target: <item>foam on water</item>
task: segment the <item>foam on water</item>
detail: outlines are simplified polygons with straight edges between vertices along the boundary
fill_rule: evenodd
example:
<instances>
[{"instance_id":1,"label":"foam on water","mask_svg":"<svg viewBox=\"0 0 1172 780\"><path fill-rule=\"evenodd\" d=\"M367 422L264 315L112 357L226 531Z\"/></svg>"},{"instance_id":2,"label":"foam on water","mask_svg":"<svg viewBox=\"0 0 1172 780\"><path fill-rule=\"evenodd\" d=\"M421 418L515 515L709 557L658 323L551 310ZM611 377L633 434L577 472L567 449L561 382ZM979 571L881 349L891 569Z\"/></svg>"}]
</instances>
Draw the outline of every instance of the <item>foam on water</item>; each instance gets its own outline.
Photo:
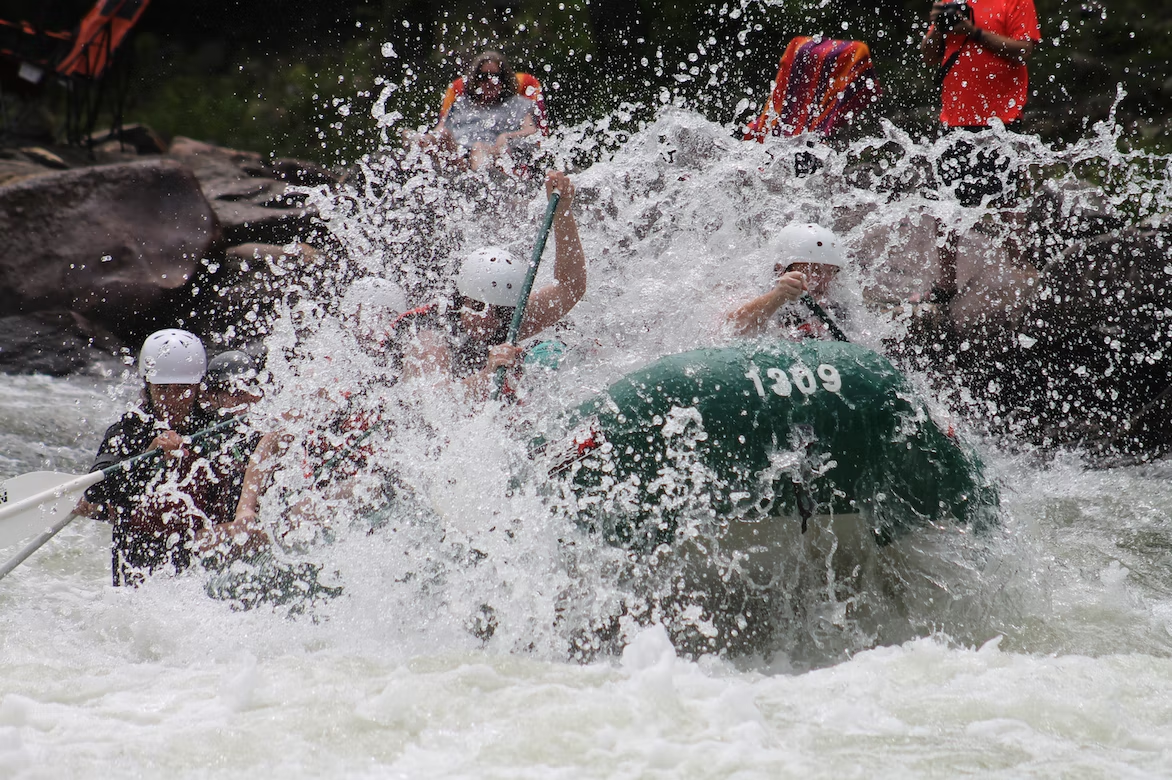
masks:
<instances>
[{"instance_id":1,"label":"foam on water","mask_svg":"<svg viewBox=\"0 0 1172 780\"><path fill-rule=\"evenodd\" d=\"M489 179L452 182L427 171L402 175L397 161L369 158L363 184L339 195L311 192L346 261L293 281L268 343L270 392L253 419L306 436L343 405L392 421L368 440L372 453L352 495L320 494L329 532L312 532L278 554L290 564L309 561L341 595L241 610L204 594L210 575L197 571L127 590L109 587L107 529L81 520L0 585L0 774L14 777L336 775L355 777L871 776L1054 775L1156 776L1168 772L1172 631L1172 499L1166 465L1093 472L1074 456L1049 462L980 445L1003 487L1004 523L988 537L932 528L880 549L833 529L779 530L795 557L763 587L748 587L714 567L713 593L696 595L676 561L635 559L605 545L549 506L527 461L527 445L566 409L661 354L727 341L721 314L767 284L772 267L759 252L770 232L794 219L838 224L850 245L879 259L846 275L851 334L874 348L900 328L868 312L862 297L900 241L875 235L928 213L959 229L982 218L948 200L847 187L841 181L851 153L820 149L822 171L799 176L792 162L800 141L745 144L693 112L671 109L576 176L578 217L589 262L589 291L560 334L571 350L562 370L529 375L520 407L468 407L456 397L405 382L389 388L388 369L361 349L334 309L352 278L372 272L401 280L418 301L459 250L491 239L526 253L543 201L533 190ZM45 466L82 471L103 429L134 392L133 382L35 379L4 379L4 401L5 475ZM261 512L275 530L287 520L277 494L302 495L311 485L299 455L290 454ZM941 152L888 126L886 139L911 157ZM571 130L549 144L554 159L579 154L585 135ZM1119 155L1098 135L1064 157ZM1026 138L1022 153L1048 165L1059 157ZM766 628L754 634L748 619L764 611Z\"/></svg>"}]
</instances>

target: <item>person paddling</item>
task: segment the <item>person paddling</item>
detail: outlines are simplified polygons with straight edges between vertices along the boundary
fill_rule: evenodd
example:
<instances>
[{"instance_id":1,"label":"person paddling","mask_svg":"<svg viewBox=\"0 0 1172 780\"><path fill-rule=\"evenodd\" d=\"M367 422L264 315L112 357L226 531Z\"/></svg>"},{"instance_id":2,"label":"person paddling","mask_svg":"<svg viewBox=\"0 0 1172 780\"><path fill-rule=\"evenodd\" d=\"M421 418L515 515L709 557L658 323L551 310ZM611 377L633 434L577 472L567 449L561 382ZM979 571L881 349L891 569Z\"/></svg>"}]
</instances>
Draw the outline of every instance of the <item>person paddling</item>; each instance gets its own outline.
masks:
<instances>
[{"instance_id":1,"label":"person paddling","mask_svg":"<svg viewBox=\"0 0 1172 780\"><path fill-rule=\"evenodd\" d=\"M404 379L432 376L458 379L474 398L487 398L497 369L516 367L524 350L505 341L513 311L518 305L529 263L501 247L484 247L465 256L455 277L455 295L407 313L394 325L395 342L401 352L401 368ZM578 303L586 292L586 259L572 211L574 187L566 173L550 172L546 180L547 197L557 191L560 197L554 217L555 255L554 282L535 290L530 296L517 340L523 341L554 325Z\"/></svg>"},{"instance_id":2,"label":"person paddling","mask_svg":"<svg viewBox=\"0 0 1172 780\"><path fill-rule=\"evenodd\" d=\"M204 559L204 565L213 566L267 544L268 538L255 518L241 519L238 515L247 470L262 438L262 433L242 422L234 432L221 437L218 447L208 454L210 469L203 494L203 509L208 522L195 533L195 549ZM256 361L245 352L233 350L219 354L208 362L200 400L204 410L222 420L244 415L263 398Z\"/></svg>"},{"instance_id":3,"label":"person paddling","mask_svg":"<svg viewBox=\"0 0 1172 780\"><path fill-rule=\"evenodd\" d=\"M210 487L216 483L215 468L209 457L218 445L210 440L190 446L184 438L219 421L217 413L197 401L208 361L201 339L186 330L164 329L148 336L139 352L138 373L144 383L140 403L108 429L90 472L100 470L156 448L166 453L164 458L141 463L110 475L87 491L76 512L112 522L112 579L115 586L140 584L148 574L167 569L177 572L189 567L201 542L216 521L207 514Z\"/></svg>"},{"instance_id":4,"label":"person paddling","mask_svg":"<svg viewBox=\"0 0 1172 780\"><path fill-rule=\"evenodd\" d=\"M179 571L191 565L190 545L197 522L202 524L203 517L182 489L188 486L195 457L186 448L183 436L214 424L214 417L196 402L206 367L206 352L200 339L186 330L166 329L149 335L139 353L138 372L144 383L141 398L137 406L108 428L90 471L97 471L153 449L161 449L167 454L161 461L145 462L107 477L87 490L77 512L113 522L112 573L114 586L138 584L150 573L169 565Z\"/></svg>"},{"instance_id":5,"label":"person paddling","mask_svg":"<svg viewBox=\"0 0 1172 780\"><path fill-rule=\"evenodd\" d=\"M808 293L814 301L823 302L830 297L838 271L846 266L846 257L841 250L838 238L829 230L816 223L792 224L779 231L770 244L770 252L775 258L776 280L772 288L729 313L726 318L738 336L756 337L779 327L779 311L785 318L784 324L792 338L823 337L825 323L810 321L805 312L786 306Z\"/></svg>"}]
</instances>

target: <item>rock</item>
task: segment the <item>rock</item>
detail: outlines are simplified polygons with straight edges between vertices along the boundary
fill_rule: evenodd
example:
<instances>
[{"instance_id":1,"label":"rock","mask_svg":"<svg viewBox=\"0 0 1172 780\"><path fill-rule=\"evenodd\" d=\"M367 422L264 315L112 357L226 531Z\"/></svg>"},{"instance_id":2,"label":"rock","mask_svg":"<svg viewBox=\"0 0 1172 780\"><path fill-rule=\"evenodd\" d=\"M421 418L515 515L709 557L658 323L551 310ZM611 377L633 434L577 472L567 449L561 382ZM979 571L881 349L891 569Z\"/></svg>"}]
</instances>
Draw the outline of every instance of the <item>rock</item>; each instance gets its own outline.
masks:
<instances>
[{"instance_id":1,"label":"rock","mask_svg":"<svg viewBox=\"0 0 1172 780\"><path fill-rule=\"evenodd\" d=\"M60 170L66 169L70 167L61 157L42 147L22 147L19 151L36 162L48 168Z\"/></svg>"},{"instance_id":2,"label":"rock","mask_svg":"<svg viewBox=\"0 0 1172 780\"><path fill-rule=\"evenodd\" d=\"M974 230L963 236L958 245L956 255L956 280L958 292L948 305L948 312L953 322L956 333L963 339L977 338L986 341L998 338L1037 292L1036 282L1039 273L1031 264L1015 259L1006 242Z\"/></svg>"},{"instance_id":3,"label":"rock","mask_svg":"<svg viewBox=\"0 0 1172 780\"><path fill-rule=\"evenodd\" d=\"M0 158L0 186L13 183L17 181L46 173L46 169L42 166L22 159L6 158Z\"/></svg>"},{"instance_id":4,"label":"rock","mask_svg":"<svg viewBox=\"0 0 1172 780\"><path fill-rule=\"evenodd\" d=\"M13 314L53 309L71 309L126 336L152 324L167 293L185 285L200 261L219 240L218 223L195 178L176 161L149 160L137 162L70 170L41 175L0 187L0 281L0 310Z\"/></svg>"},{"instance_id":5,"label":"rock","mask_svg":"<svg viewBox=\"0 0 1172 780\"><path fill-rule=\"evenodd\" d=\"M14 182L20 179L42 175L57 170L73 167L59 155L43 147L26 146L19 148L0 148L0 185Z\"/></svg>"},{"instance_id":6,"label":"rock","mask_svg":"<svg viewBox=\"0 0 1172 780\"><path fill-rule=\"evenodd\" d=\"M973 388L988 388L988 397L999 405L1013 430L1045 446L1079 444L1101 453L1154 455L1172 446L1172 349L1172 307L1167 300L1169 236L1129 228L1076 244L1045 268L1034 283L1027 301L1008 316L1003 326L973 350L985 357L969 377Z\"/></svg>"},{"instance_id":7,"label":"rock","mask_svg":"<svg viewBox=\"0 0 1172 780\"><path fill-rule=\"evenodd\" d=\"M271 162L270 168L274 176L295 185L306 186L331 185L339 182L341 178L322 166L310 162L289 158L279 158Z\"/></svg>"},{"instance_id":8,"label":"rock","mask_svg":"<svg viewBox=\"0 0 1172 780\"><path fill-rule=\"evenodd\" d=\"M139 124L131 124L123 126L119 133L112 129L92 136L90 142L95 146L111 143L121 151L132 151L137 155L164 154L169 150L169 145L161 136L148 126Z\"/></svg>"},{"instance_id":9,"label":"rock","mask_svg":"<svg viewBox=\"0 0 1172 780\"><path fill-rule=\"evenodd\" d=\"M0 370L10 373L40 373L59 376L81 372L111 359L111 355L124 345L113 334L75 312L57 309L30 314L0 317Z\"/></svg>"},{"instance_id":10,"label":"rock","mask_svg":"<svg viewBox=\"0 0 1172 780\"><path fill-rule=\"evenodd\" d=\"M175 137L168 154L191 168L218 217L228 243L258 242L276 244L287 243L309 232L314 212L304 207L303 198L286 192L289 183L317 181L329 175L326 170L312 164L286 160L279 161L276 168L269 166L259 153L234 150L215 146L183 137Z\"/></svg>"}]
</instances>

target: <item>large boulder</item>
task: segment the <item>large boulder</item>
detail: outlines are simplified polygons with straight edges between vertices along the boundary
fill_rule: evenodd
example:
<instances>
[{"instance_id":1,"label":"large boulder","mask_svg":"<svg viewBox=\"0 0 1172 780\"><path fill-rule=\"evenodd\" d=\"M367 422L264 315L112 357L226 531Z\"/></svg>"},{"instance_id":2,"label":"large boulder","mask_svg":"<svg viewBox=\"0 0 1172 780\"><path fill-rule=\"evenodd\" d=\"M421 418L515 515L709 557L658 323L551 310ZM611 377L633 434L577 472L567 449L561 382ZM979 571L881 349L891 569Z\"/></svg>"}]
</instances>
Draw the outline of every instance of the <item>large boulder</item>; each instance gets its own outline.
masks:
<instances>
[{"instance_id":1,"label":"large boulder","mask_svg":"<svg viewBox=\"0 0 1172 780\"><path fill-rule=\"evenodd\" d=\"M157 159L69 170L40 175L0 187L0 311L10 314L55 309L73 310L126 336L153 322L156 310L170 292L186 285L200 260L220 241L218 221L192 173L176 161Z\"/></svg>"},{"instance_id":2,"label":"large boulder","mask_svg":"<svg viewBox=\"0 0 1172 780\"><path fill-rule=\"evenodd\" d=\"M1172 309L1167 292L1172 276L1171 236L1156 231L1130 228L1078 243L1045 268L1037 284L1039 291L1013 319L1011 327L1018 332L1019 364L1023 375L1045 377L1044 383L1007 388L1005 394L1015 407L1030 410L1051 422L1046 435L1057 441L1094 440L1113 449L1154 451L1172 446L1172 431L1165 408L1172 385ZM1161 398L1159 410L1152 405Z\"/></svg>"}]
</instances>

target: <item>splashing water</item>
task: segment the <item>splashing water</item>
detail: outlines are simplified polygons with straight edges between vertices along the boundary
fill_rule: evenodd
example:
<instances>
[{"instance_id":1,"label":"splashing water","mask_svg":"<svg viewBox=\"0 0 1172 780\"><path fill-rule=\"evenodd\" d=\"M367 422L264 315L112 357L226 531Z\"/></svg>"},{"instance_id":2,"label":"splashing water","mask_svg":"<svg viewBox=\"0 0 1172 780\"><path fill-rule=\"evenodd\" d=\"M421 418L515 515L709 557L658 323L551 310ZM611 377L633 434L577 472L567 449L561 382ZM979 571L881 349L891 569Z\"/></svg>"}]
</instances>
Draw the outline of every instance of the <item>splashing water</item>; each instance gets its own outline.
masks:
<instances>
[{"instance_id":1,"label":"splashing water","mask_svg":"<svg viewBox=\"0 0 1172 780\"><path fill-rule=\"evenodd\" d=\"M329 592L289 605L207 599L208 573L156 579L135 592L107 586L108 530L78 523L5 582L0 594L0 768L16 776L77 776L117 758L129 772L241 776L276 767L284 774L411 775L542 774L771 774L800 764L830 775L866 759L877 772L942 776L977 768L1016 774L1045 759L1057 771L1166 771L1168 706L1158 694L1172 681L1172 579L1167 572L1172 504L1165 463L1092 473L1072 454L1044 462L1032 452L999 448L1003 399L914 356L933 349L916 340L909 303L927 299L938 282L938 249L959 235L958 285L992 306L1090 235L1092 220L1159 221L1170 209L1166 160L1123 151L1110 124L1061 152L1022 135L1001 139L1014 167L1028 172L1067 227L1043 231L1027 209L964 208L932 178L947 144L914 139L888 123L879 137L834 147L789 138L749 144L687 108L669 107L639 128L626 108L593 125L562 129L542 150L552 166L594 161L574 174L576 211L589 263L588 293L557 331L569 350L558 371L529 371L516 406L481 405L398 379L385 360L363 348L337 307L353 279L376 274L402 283L412 304L425 303L444 282L461 251L492 242L528 255L543 198L536 182L491 173L453 177L394 150L368 156L341 191L309 190L333 260L290 280L267 342L269 391L253 418L308 442L340 414L377 422L340 483L321 485L304 452L292 446L262 506L263 520L287 542L276 556L292 566L308 562ZM796 219L833 226L852 251L841 295L851 337L878 351L904 343L914 384L981 446L1003 488L1003 523L985 537L932 526L881 548L846 517L800 526L716 515L698 501L676 547L642 557L608 546L552 502L527 454L531 440L557 430L561 414L661 355L730 341L722 315L769 284L773 265L763 251L770 233ZM5 471L84 468L101 427L125 402L129 380L96 389L75 380L6 380L5 409L46 392L70 415L5 417ZM689 455L703 428L681 411L675 484L682 495L706 477ZM290 499L311 498L319 524L290 525ZM1103 176L1099 187L1075 176L1092 168ZM82 431L73 441L51 436L65 427ZM393 129L397 119L383 107L376 119Z\"/></svg>"}]
</instances>

